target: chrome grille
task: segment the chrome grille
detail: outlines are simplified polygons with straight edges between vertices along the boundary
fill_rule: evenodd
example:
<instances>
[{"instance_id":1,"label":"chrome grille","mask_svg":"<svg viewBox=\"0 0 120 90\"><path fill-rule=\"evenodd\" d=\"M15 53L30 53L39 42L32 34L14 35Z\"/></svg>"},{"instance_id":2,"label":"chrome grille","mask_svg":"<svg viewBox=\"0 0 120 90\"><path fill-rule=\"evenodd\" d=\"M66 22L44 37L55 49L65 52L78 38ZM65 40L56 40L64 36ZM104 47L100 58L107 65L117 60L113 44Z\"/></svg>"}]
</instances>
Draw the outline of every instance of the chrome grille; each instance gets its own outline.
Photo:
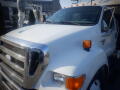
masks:
<instances>
[{"instance_id":1,"label":"chrome grille","mask_svg":"<svg viewBox=\"0 0 120 90\"><path fill-rule=\"evenodd\" d=\"M23 83L23 79L22 75L19 74L6 65L3 63L0 64L1 68L1 69L3 72L5 74L11 79L18 84L22 84Z\"/></svg>"},{"instance_id":2,"label":"chrome grille","mask_svg":"<svg viewBox=\"0 0 120 90\"><path fill-rule=\"evenodd\" d=\"M0 59L2 60L2 64L1 62L0 65L2 73L14 83L18 84L17 85L22 87L24 82L25 74L25 63L26 59L25 54L25 49L14 46L12 45L14 44L9 43L3 39L1 39L0 52Z\"/></svg>"},{"instance_id":3,"label":"chrome grille","mask_svg":"<svg viewBox=\"0 0 120 90\"><path fill-rule=\"evenodd\" d=\"M30 89L34 89L35 84L39 79L44 70L48 63L48 56L49 58L48 51L48 47L45 45L43 45L35 43L22 40L11 37L6 36L2 36L4 37L1 37L0 42L1 42L0 49L0 58L2 62L0 64L0 69L1 67L0 73L5 80L4 82L3 80L3 85L4 83L6 87L7 86L11 88L12 87L17 88L19 88L14 90L21 90L21 86L23 88ZM38 50L42 52L43 61L42 63L39 63L34 74L34 75L31 76L29 72L30 70L30 65L32 65L31 58L31 51L34 50ZM10 89L13 90L15 89Z\"/></svg>"},{"instance_id":4,"label":"chrome grille","mask_svg":"<svg viewBox=\"0 0 120 90\"><path fill-rule=\"evenodd\" d=\"M22 90L22 88L21 88L10 79L1 71L0 70L1 75L5 77L0 78L2 79L1 82L3 86L4 88L5 86L5 90Z\"/></svg>"},{"instance_id":5,"label":"chrome grille","mask_svg":"<svg viewBox=\"0 0 120 90\"><path fill-rule=\"evenodd\" d=\"M13 46L5 42L1 41L1 44L12 51L13 51L21 55L25 56L25 50L24 49L16 48Z\"/></svg>"}]
</instances>

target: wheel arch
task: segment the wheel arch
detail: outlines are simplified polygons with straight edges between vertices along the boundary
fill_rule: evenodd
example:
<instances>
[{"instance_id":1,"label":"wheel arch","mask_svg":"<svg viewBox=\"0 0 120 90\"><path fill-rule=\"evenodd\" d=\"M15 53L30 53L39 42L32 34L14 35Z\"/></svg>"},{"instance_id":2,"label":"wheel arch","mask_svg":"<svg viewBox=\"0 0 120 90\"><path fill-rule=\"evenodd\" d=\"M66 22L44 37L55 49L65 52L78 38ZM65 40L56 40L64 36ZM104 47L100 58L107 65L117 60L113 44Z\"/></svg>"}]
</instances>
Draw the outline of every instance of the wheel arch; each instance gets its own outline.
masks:
<instances>
[{"instance_id":1,"label":"wheel arch","mask_svg":"<svg viewBox=\"0 0 120 90\"><path fill-rule=\"evenodd\" d=\"M99 68L96 72L95 74L92 78L92 79L88 85L87 90L89 90L90 87L93 81L97 75L98 75L105 70L106 74L110 73L109 72L109 68L108 65L105 64Z\"/></svg>"}]
</instances>

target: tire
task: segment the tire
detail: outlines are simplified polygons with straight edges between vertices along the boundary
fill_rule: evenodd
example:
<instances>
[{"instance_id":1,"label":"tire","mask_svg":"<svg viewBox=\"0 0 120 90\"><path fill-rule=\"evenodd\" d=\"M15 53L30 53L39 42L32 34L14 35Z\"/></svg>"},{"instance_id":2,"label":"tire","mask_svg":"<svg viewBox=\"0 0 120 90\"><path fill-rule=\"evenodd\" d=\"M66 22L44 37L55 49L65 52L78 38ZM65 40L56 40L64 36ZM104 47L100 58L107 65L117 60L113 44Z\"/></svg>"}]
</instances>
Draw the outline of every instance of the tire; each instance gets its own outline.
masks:
<instances>
[{"instance_id":1,"label":"tire","mask_svg":"<svg viewBox=\"0 0 120 90\"><path fill-rule=\"evenodd\" d=\"M106 88L107 84L108 78L108 69L103 67L104 68L102 68L98 71L89 85L87 90L107 90L107 86Z\"/></svg>"}]
</instances>

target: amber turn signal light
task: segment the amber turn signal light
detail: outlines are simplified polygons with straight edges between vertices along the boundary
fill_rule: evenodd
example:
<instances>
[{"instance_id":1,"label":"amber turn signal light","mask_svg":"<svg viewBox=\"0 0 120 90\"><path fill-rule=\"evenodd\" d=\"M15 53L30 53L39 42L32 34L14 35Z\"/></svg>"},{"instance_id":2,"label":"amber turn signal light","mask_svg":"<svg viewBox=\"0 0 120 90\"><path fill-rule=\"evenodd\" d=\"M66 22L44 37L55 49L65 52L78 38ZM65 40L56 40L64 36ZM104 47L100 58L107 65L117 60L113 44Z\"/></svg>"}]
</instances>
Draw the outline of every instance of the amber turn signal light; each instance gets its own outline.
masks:
<instances>
[{"instance_id":1,"label":"amber turn signal light","mask_svg":"<svg viewBox=\"0 0 120 90\"><path fill-rule=\"evenodd\" d=\"M85 78L85 75L81 76L77 78L74 78L70 77L66 79L66 88L69 90L80 90L78 89L82 88Z\"/></svg>"},{"instance_id":2,"label":"amber turn signal light","mask_svg":"<svg viewBox=\"0 0 120 90\"><path fill-rule=\"evenodd\" d=\"M83 48L86 49L90 49L92 45L92 41L90 40L83 40Z\"/></svg>"}]
</instances>

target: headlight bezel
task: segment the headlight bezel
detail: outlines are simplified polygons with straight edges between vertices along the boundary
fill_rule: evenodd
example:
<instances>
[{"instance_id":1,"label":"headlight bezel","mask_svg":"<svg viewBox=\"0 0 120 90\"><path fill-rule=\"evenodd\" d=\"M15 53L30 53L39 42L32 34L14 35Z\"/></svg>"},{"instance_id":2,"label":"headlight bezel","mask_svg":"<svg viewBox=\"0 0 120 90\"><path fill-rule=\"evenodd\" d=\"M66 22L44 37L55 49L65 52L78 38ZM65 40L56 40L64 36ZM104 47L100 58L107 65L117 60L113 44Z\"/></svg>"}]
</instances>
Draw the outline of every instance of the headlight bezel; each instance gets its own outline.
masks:
<instances>
[{"instance_id":1,"label":"headlight bezel","mask_svg":"<svg viewBox=\"0 0 120 90\"><path fill-rule=\"evenodd\" d=\"M32 48L31 50L30 48L29 57L30 57L29 64L29 75L31 75L31 76L35 74L36 71L38 66L40 65L38 64L43 64L44 62L44 54L40 49Z\"/></svg>"}]
</instances>

